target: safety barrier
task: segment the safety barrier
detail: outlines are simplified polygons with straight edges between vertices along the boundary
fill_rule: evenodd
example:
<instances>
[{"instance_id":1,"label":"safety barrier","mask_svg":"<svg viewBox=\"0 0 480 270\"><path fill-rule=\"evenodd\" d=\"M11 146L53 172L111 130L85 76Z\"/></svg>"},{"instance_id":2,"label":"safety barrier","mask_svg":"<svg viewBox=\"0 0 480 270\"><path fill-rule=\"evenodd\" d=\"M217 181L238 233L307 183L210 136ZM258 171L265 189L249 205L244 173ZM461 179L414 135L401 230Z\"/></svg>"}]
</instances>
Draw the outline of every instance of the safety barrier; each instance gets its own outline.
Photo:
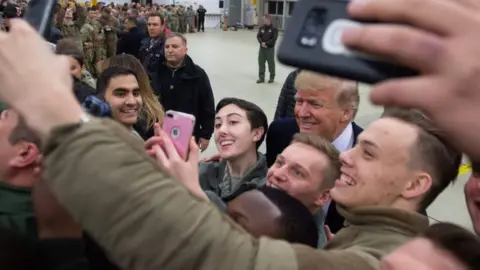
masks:
<instances>
[{"instance_id":1,"label":"safety barrier","mask_svg":"<svg viewBox=\"0 0 480 270\"><path fill-rule=\"evenodd\" d=\"M205 28L222 28L223 14L217 13L219 14L208 14L208 12L205 16Z\"/></svg>"}]
</instances>

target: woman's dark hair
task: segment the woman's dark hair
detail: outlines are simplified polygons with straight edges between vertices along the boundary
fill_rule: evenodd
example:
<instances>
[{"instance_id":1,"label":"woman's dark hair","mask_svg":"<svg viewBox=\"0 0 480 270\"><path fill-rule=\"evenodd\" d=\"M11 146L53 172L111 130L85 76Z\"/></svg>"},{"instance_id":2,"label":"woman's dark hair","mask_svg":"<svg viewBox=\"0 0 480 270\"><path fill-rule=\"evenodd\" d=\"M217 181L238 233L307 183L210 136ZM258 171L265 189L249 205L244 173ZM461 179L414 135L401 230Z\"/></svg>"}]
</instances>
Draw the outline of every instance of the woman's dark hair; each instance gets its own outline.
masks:
<instances>
[{"instance_id":1,"label":"woman's dark hair","mask_svg":"<svg viewBox=\"0 0 480 270\"><path fill-rule=\"evenodd\" d=\"M112 78L123 75L134 75L138 82L138 79L135 73L131 70L125 68L119 67L113 66L115 67L109 67L99 74L97 81L96 88L98 95L100 98L104 99L105 93L108 86Z\"/></svg>"},{"instance_id":2,"label":"woman's dark hair","mask_svg":"<svg viewBox=\"0 0 480 270\"><path fill-rule=\"evenodd\" d=\"M263 133L260 139L256 144L257 150L262 143L267 133L268 127L268 122L267 117L263 110L257 105L251 102L242 99L230 97L222 99L217 105L215 112L217 113L224 107L228 105L232 104L236 106L245 111L248 119L251 125L251 129L263 128Z\"/></svg>"},{"instance_id":3,"label":"woman's dark hair","mask_svg":"<svg viewBox=\"0 0 480 270\"><path fill-rule=\"evenodd\" d=\"M256 189L261 192L274 204L275 204L282 213L280 220L280 228L283 232L283 239L291 243L298 243L307 245L316 248L318 244L318 229L312 214L305 205L295 198L281 190L265 186Z\"/></svg>"}]
</instances>

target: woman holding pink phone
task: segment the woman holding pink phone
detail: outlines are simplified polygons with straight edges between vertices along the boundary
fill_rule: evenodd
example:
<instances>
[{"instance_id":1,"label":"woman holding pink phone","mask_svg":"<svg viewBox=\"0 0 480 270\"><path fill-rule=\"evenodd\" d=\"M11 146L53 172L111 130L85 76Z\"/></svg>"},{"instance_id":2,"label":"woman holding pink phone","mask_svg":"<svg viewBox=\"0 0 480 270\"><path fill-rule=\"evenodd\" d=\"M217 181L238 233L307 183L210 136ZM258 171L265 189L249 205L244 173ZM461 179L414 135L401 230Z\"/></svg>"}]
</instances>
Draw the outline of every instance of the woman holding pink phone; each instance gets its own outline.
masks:
<instances>
[{"instance_id":1,"label":"woman holding pink phone","mask_svg":"<svg viewBox=\"0 0 480 270\"><path fill-rule=\"evenodd\" d=\"M173 151L171 136L163 131L161 135L148 140L145 146L150 155L155 156L166 172L183 183L193 192L199 196L209 199L221 207L244 191L256 188L265 184L265 178L268 169L265 156L257 151L264 139L268 126L267 118L263 110L253 103L238 98L225 98L218 103L216 109L214 137L221 161L198 163L198 147L193 140L190 140L187 162L175 162L183 157L177 151ZM157 147L161 147L163 151L156 151Z\"/></svg>"}]
</instances>

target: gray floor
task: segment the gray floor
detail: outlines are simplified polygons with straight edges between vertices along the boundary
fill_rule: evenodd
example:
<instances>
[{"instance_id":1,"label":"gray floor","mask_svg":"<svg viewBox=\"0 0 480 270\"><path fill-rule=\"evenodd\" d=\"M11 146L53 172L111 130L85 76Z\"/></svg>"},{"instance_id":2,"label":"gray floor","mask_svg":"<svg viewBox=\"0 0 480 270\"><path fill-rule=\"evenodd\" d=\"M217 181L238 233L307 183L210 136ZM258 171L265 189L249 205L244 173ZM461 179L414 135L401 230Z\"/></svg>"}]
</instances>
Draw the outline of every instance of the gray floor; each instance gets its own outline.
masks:
<instances>
[{"instance_id":1,"label":"gray floor","mask_svg":"<svg viewBox=\"0 0 480 270\"><path fill-rule=\"evenodd\" d=\"M189 54L197 64L204 68L209 76L214 92L216 102L225 97L236 97L245 99L256 103L267 113L268 118L272 119L280 90L284 80L292 68L277 64L277 83L257 85L257 60L258 46L255 32L244 31L232 32L225 32L218 30L208 29L206 33L187 34ZM471 229L471 224L465 207L463 191L463 186L469 174L460 177L456 183L442 194L427 211L433 223L435 220L455 222ZM364 127L379 116L382 109L374 106L368 101L369 87L364 85L361 89L361 105L355 122ZM215 146L212 142L203 156L208 156L216 153ZM265 149L263 144L261 151Z\"/></svg>"}]
</instances>

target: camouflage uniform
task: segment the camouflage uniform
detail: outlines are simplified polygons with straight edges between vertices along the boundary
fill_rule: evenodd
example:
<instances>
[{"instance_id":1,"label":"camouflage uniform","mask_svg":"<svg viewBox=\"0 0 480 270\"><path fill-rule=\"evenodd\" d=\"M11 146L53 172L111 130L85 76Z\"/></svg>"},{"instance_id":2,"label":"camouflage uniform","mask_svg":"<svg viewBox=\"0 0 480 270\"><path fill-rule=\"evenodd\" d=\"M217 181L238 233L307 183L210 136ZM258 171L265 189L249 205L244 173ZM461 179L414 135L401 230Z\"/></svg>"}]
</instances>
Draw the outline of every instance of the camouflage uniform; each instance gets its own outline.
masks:
<instances>
[{"instance_id":1,"label":"camouflage uniform","mask_svg":"<svg viewBox=\"0 0 480 270\"><path fill-rule=\"evenodd\" d=\"M73 22L69 23L65 23L64 20L65 10L58 15L57 20L57 27L62 33L64 38L71 38L75 40L79 48L83 51L83 41L81 33L81 29L85 23L86 19L86 12L84 8L78 6L76 7L77 13L77 19Z\"/></svg>"},{"instance_id":2,"label":"camouflage uniform","mask_svg":"<svg viewBox=\"0 0 480 270\"><path fill-rule=\"evenodd\" d=\"M179 17L177 12L177 8L175 7L173 8L172 9L172 22L173 22L171 30L174 32L179 32Z\"/></svg>"},{"instance_id":3,"label":"camouflage uniform","mask_svg":"<svg viewBox=\"0 0 480 270\"><path fill-rule=\"evenodd\" d=\"M185 10L183 6L180 6L177 11L178 16L179 20L178 28L178 32L183 34L186 33L186 14Z\"/></svg>"},{"instance_id":4,"label":"camouflage uniform","mask_svg":"<svg viewBox=\"0 0 480 270\"><path fill-rule=\"evenodd\" d=\"M97 19L100 24L101 25L104 32L106 38L105 41L106 43L107 57L111 57L116 55L117 42L118 40L117 33L120 31L119 24L118 20L112 16L108 17L110 18L103 18L101 17Z\"/></svg>"},{"instance_id":5,"label":"camouflage uniform","mask_svg":"<svg viewBox=\"0 0 480 270\"><path fill-rule=\"evenodd\" d=\"M95 61L94 45L95 39L95 30L93 26L87 21L82 27L80 31L82 37L84 48L83 46L84 58L84 65L86 70L87 70L92 74L96 74Z\"/></svg>"},{"instance_id":6,"label":"camouflage uniform","mask_svg":"<svg viewBox=\"0 0 480 270\"><path fill-rule=\"evenodd\" d=\"M166 24L167 24L167 28L173 31L173 15L172 17L171 11L168 10L164 10L165 14Z\"/></svg>"},{"instance_id":7,"label":"camouflage uniform","mask_svg":"<svg viewBox=\"0 0 480 270\"><path fill-rule=\"evenodd\" d=\"M96 65L99 61L103 61L107 59L107 52L106 35L100 23L97 20L93 20L90 22L94 29L94 66L96 67ZM95 71L98 71L97 70L95 67Z\"/></svg>"},{"instance_id":8,"label":"camouflage uniform","mask_svg":"<svg viewBox=\"0 0 480 270\"><path fill-rule=\"evenodd\" d=\"M195 32L195 28L194 21L195 13L191 7L189 7L186 12L185 16L186 26L188 26L188 30L190 33L194 33Z\"/></svg>"}]
</instances>

